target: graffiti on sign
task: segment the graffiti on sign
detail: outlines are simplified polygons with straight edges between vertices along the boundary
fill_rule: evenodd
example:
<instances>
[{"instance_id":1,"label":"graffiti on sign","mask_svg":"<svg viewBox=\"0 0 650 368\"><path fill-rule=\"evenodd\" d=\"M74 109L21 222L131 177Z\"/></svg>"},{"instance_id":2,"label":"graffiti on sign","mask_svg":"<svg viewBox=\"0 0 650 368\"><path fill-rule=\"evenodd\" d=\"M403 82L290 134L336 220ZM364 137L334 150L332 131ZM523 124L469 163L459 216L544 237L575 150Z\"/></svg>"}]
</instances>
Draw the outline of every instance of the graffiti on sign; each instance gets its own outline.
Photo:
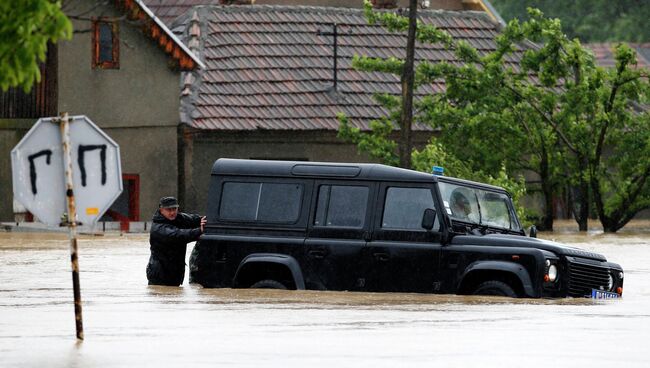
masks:
<instances>
[{"instance_id":1,"label":"graffiti on sign","mask_svg":"<svg viewBox=\"0 0 650 368\"><path fill-rule=\"evenodd\" d=\"M100 145L79 145L78 150L78 155L77 159L81 175L81 180L82 186L86 187L87 176L86 169L84 164L86 152L99 149L100 150L101 172L101 182L102 186L106 184L106 150L107 146L104 144Z\"/></svg>"},{"instance_id":2,"label":"graffiti on sign","mask_svg":"<svg viewBox=\"0 0 650 368\"><path fill-rule=\"evenodd\" d=\"M37 193L37 187L36 183L37 179L36 169L34 161L41 156L46 156L46 165L50 165L51 160L52 150L48 149L45 149L38 152L28 156L30 176L31 189L33 194L36 195Z\"/></svg>"}]
</instances>

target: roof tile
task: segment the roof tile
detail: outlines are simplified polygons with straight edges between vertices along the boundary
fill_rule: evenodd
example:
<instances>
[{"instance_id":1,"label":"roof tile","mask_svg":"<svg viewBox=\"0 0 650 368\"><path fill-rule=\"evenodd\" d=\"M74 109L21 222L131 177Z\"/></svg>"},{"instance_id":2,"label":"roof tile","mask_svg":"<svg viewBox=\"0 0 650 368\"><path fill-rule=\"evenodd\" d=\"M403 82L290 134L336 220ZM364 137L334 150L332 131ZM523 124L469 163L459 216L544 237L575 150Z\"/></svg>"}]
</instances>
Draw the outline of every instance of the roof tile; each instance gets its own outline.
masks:
<instances>
[{"instance_id":1,"label":"roof tile","mask_svg":"<svg viewBox=\"0 0 650 368\"><path fill-rule=\"evenodd\" d=\"M372 99L375 93L399 94L401 86L398 76L381 73L363 72L351 69L351 59L355 54L373 57L404 57L405 34L393 34L378 26L368 25L361 9L326 8L290 6L214 6L204 9L206 13L201 20L208 31L202 33L203 52L206 68L196 82L200 89L192 105L198 115L189 124L198 129L234 130L272 129L277 130L337 130L339 124L335 114L342 111L350 116L351 125L368 130L370 121L385 116L386 111ZM419 11L419 19L425 23L436 25L448 31L457 39L465 39L480 50L489 51L495 48L494 38L497 34L497 25L475 13L428 11ZM416 60L455 62L454 55L439 44L431 45L417 43ZM339 25L338 50L337 92L333 92L333 56L332 37L319 35L318 31L331 31L334 21ZM418 88L416 96L443 91L444 85L436 83ZM418 123L416 129L427 131L431 128Z\"/></svg>"}]
</instances>

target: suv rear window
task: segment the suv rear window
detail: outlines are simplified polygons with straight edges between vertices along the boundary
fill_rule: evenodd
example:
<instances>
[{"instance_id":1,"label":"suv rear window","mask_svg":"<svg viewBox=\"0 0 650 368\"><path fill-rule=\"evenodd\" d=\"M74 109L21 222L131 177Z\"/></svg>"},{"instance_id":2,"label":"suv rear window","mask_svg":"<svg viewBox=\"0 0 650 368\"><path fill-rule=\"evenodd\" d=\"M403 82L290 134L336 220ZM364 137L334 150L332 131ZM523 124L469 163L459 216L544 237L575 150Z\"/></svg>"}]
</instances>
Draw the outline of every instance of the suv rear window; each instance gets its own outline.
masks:
<instances>
[{"instance_id":1,"label":"suv rear window","mask_svg":"<svg viewBox=\"0 0 650 368\"><path fill-rule=\"evenodd\" d=\"M345 227L360 228L364 226L364 221L366 216L366 212L369 188L362 186L348 186L322 185L319 189L318 200L314 225L318 226L335 227Z\"/></svg>"},{"instance_id":2,"label":"suv rear window","mask_svg":"<svg viewBox=\"0 0 650 368\"><path fill-rule=\"evenodd\" d=\"M223 184L220 208L220 219L233 221L275 223L295 223L299 217L302 199L303 184L266 183L256 182L227 182Z\"/></svg>"}]
</instances>

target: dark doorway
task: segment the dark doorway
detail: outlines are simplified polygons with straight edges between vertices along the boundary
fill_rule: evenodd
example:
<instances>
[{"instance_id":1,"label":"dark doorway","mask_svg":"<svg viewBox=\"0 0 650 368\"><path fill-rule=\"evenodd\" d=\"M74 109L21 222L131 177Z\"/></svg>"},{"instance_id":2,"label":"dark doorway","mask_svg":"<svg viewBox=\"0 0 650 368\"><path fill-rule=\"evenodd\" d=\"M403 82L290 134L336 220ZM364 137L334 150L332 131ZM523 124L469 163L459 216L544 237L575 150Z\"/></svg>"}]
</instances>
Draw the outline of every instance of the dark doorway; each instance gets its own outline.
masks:
<instances>
[{"instance_id":1,"label":"dark doorway","mask_svg":"<svg viewBox=\"0 0 650 368\"><path fill-rule=\"evenodd\" d=\"M101 221L119 221L125 223L132 221L140 221L139 212L139 174L122 174L123 190L122 192L102 218Z\"/></svg>"}]
</instances>

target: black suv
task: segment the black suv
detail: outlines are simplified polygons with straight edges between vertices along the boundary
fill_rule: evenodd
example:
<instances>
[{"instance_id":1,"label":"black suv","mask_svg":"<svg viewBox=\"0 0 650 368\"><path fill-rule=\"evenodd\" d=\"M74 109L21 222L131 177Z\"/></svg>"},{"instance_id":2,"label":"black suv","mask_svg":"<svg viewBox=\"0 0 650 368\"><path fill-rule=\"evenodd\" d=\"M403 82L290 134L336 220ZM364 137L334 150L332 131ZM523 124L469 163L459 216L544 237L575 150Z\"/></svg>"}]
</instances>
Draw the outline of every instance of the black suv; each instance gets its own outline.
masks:
<instances>
[{"instance_id":1,"label":"black suv","mask_svg":"<svg viewBox=\"0 0 650 368\"><path fill-rule=\"evenodd\" d=\"M473 294L518 297L581 297L614 298L622 295L623 271L620 265L608 262L602 255L526 236L515 213L510 195L501 188L474 182L375 164L353 164L219 159L213 164L207 207L208 226L195 246L190 259L190 281L208 287L259 288Z\"/></svg>"}]
</instances>

